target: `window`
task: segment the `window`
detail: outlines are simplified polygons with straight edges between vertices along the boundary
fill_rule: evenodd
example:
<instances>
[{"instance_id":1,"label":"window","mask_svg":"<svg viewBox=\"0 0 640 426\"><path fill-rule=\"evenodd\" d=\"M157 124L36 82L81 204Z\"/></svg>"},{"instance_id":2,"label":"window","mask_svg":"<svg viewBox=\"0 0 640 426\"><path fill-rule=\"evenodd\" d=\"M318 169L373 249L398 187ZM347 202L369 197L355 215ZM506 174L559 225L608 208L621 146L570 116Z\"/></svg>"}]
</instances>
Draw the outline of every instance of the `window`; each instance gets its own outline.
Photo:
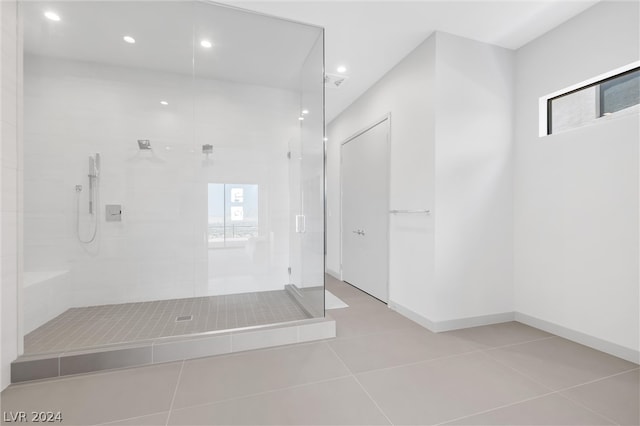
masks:
<instances>
[{"instance_id":1,"label":"window","mask_svg":"<svg viewBox=\"0 0 640 426\"><path fill-rule=\"evenodd\" d=\"M637 67L547 99L547 135L562 131L583 126L594 122L602 117L631 112L639 110L640 98L640 68Z\"/></svg>"},{"instance_id":2,"label":"window","mask_svg":"<svg viewBox=\"0 0 640 426\"><path fill-rule=\"evenodd\" d=\"M248 239L259 236L258 217L258 185L252 184L229 184L209 183L208 188L208 246L212 248L233 247L242 247Z\"/></svg>"}]
</instances>

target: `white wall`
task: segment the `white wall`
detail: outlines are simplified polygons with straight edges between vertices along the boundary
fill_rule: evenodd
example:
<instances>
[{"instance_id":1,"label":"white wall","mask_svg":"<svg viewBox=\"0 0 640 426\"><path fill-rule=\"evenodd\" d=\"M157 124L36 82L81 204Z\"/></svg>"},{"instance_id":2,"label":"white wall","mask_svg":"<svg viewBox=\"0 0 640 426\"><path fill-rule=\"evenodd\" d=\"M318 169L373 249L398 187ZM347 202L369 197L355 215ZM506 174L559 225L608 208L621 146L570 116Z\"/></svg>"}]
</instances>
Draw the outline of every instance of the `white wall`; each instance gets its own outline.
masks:
<instances>
[{"instance_id":1,"label":"white wall","mask_svg":"<svg viewBox=\"0 0 640 426\"><path fill-rule=\"evenodd\" d=\"M512 160L514 104L514 51L444 33L436 33L436 83L435 210L435 292L433 296L437 300L430 318L438 322L455 319L513 312L513 266Z\"/></svg>"},{"instance_id":2,"label":"white wall","mask_svg":"<svg viewBox=\"0 0 640 426\"><path fill-rule=\"evenodd\" d=\"M21 154L18 142L18 131L20 118L18 104L22 85L20 51L18 47L23 42L18 37L16 27L17 21L15 1L1 1L0 6L0 19L2 30L0 34L0 45L2 53L0 75L0 160L0 180L2 191L0 201L1 209L0 236L2 243L0 250L1 263L0 300L0 391L10 384L10 364L22 350L22 343L19 317L20 313L18 300L21 295L19 286L21 271L20 239L21 229L19 221L19 213L22 209L20 177L22 173Z\"/></svg>"},{"instance_id":3,"label":"white wall","mask_svg":"<svg viewBox=\"0 0 640 426\"><path fill-rule=\"evenodd\" d=\"M81 306L279 289L288 283L289 247L289 173L287 155L289 141L299 136L299 92L201 79L194 81L187 76L27 55L25 64L25 271L70 271L71 293L72 305ZM243 249L207 250L207 183L247 183L260 185L260 237ZM76 240L76 183L84 186L81 200L83 239L89 235L90 222L86 213L88 197L88 155L101 152L102 166L100 181L100 225L97 242L85 246ZM104 222L104 204L123 204L123 222ZM209 164L201 151L202 144L213 144L214 150ZM139 151L137 139L150 139L153 151ZM160 105L160 100L168 100L169 106Z\"/></svg>"},{"instance_id":4,"label":"white wall","mask_svg":"<svg viewBox=\"0 0 640 426\"><path fill-rule=\"evenodd\" d=\"M330 124L328 159L328 270L337 272L340 268L339 146L343 140L387 113L391 113L391 209L431 209L432 215L391 215L389 305L435 330L465 326L461 320L492 321L513 310L512 276L512 169L513 51L439 32L424 42Z\"/></svg>"},{"instance_id":5,"label":"white wall","mask_svg":"<svg viewBox=\"0 0 640 426\"><path fill-rule=\"evenodd\" d=\"M638 60L640 51L639 24L640 11L638 2L602 2L520 49L517 53L517 103L515 165L515 311L567 331L582 334L586 344L591 337L606 343L599 348L612 350L611 344L620 346L620 356L635 351L636 363L639 343L639 221L638 147L640 122L637 114L602 121L596 124L540 138L538 134L538 98Z\"/></svg>"},{"instance_id":6,"label":"white wall","mask_svg":"<svg viewBox=\"0 0 640 426\"><path fill-rule=\"evenodd\" d=\"M327 269L335 274L340 272L340 147L342 142L357 132L369 126L386 114L391 112L390 209L432 209L434 204L434 141L435 57L435 36L426 40L390 71L370 89L328 125L327 168ZM433 217L424 215L400 215L391 217L390 230L389 299L426 317L433 308L434 240Z\"/></svg>"}]
</instances>

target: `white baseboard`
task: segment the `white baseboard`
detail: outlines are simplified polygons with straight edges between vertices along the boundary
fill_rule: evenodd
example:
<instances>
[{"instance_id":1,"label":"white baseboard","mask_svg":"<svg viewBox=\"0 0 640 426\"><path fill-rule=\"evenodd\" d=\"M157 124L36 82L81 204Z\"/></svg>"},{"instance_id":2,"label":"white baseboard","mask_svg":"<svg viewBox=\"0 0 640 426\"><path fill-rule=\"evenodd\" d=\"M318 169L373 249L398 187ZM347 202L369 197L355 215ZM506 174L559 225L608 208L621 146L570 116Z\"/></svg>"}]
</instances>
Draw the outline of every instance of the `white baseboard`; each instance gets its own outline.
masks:
<instances>
[{"instance_id":1,"label":"white baseboard","mask_svg":"<svg viewBox=\"0 0 640 426\"><path fill-rule=\"evenodd\" d=\"M593 336L564 327L560 325L517 312L515 314L515 320L522 323L530 326L556 335L581 344L626 360L640 365L640 351L631 349Z\"/></svg>"},{"instance_id":2,"label":"white baseboard","mask_svg":"<svg viewBox=\"0 0 640 426\"><path fill-rule=\"evenodd\" d=\"M388 307L433 332L440 332L513 321L517 321L524 324L550 333L634 363L640 364L640 351L632 349L564 327L560 325L517 312L511 312L441 321L436 322L420 315L407 308L389 300Z\"/></svg>"},{"instance_id":3,"label":"white baseboard","mask_svg":"<svg viewBox=\"0 0 640 426\"><path fill-rule=\"evenodd\" d=\"M433 321L416 313L405 307L389 300L388 306L392 309L411 320L434 332L441 332L486 325L508 322L514 320L514 313L510 312L463 318L441 321Z\"/></svg>"},{"instance_id":4,"label":"white baseboard","mask_svg":"<svg viewBox=\"0 0 640 426\"><path fill-rule=\"evenodd\" d=\"M427 318L420 315L409 309L390 300L389 300L387 305L391 309L397 312L401 315L431 331L436 333L435 325L432 321Z\"/></svg>"}]
</instances>

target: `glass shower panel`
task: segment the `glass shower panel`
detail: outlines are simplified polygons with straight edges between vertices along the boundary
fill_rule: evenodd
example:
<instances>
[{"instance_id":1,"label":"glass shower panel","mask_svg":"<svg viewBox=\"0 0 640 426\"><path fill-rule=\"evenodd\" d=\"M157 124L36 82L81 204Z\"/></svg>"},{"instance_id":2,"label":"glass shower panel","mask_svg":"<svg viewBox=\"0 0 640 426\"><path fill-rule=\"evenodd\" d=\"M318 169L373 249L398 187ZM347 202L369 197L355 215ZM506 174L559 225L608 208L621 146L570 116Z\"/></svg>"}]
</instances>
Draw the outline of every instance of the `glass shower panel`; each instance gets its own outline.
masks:
<instances>
[{"instance_id":1,"label":"glass shower panel","mask_svg":"<svg viewBox=\"0 0 640 426\"><path fill-rule=\"evenodd\" d=\"M324 316L323 103L323 50L322 29L210 3L185 1L67 1L63 2L24 2L20 4L24 36L24 307L25 353L64 351ZM44 12L55 12L60 20L47 19Z\"/></svg>"},{"instance_id":2,"label":"glass shower panel","mask_svg":"<svg viewBox=\"0 0 640 426\"><path fill-rule=\"evenodd\" d=\"M291 213L294 218L291 229L291 247L290 257L292 266L291 285L297 296L297 300L316 316L324 316L324 261L325 255L324 224L324 200L325 196L324 163L325 156L324 141L324 46L323 33L319 32L302 66L300 78L300 129L299 138L291 140L291 161L290 184L292 204Z\"/></svg>"},{"instance_id":3,"label":"glass shower panel","mask_svg":"<svg viewBox=\"0 0 640 426\"><path fill-rule=\"evenodd\" d=\"M191 186L193 171L183 160L193 134L193 41L192 3L175 2L21 2L24 38L24 186L25 190L24 245L25 282L24 297L25 353L49 352L131 341L151 336L154 319L141 316L149 307L141 303L192 297L194 265L191 243L195 232L187 188ZM48 20L44 12L54 12L60 20Z\"/></svg>"},{"instance_id":4,"label":"glass shower panel","mask_svg":"<svg viewBox=\"0 0 640 426\"><path fill-rule=\"evenodd\" d=\"M216 230L217 237L194 255L197 260L196 292L201 296L265 293L294 300L308 316L324 316L323 306L308 307L301 298L302 264L309 259L302 242L302 234L296 233L296 219L299 228L303 219L303 173L302 148L308 151L315 142L317 152L322 152L323 108L321 96L313 100L314 117L304 126L308 111L301 111L306 84L311 84L309 74L314 74L317 92L322 93L322 29L226 7L213 7L200 3L196 7L195 40L195 149L201 153L208 144L211 149L198 168L198 187L209 188L209 211L217 210L217 214L201 220L210 235ZM312 220L320 220L321 232L324 236L322 201L313 206ZM323 159L320 155L320 163L304 165L319 167L318 173L322 175ZM323 286L323 272L315 277L315 285ZM309 235L318 230L317 222L312 224ZM211 200L213 189L218 193L216 202ZM317 196L323 197L322 191L315 188Z\"/></svg>"}]
</instances>

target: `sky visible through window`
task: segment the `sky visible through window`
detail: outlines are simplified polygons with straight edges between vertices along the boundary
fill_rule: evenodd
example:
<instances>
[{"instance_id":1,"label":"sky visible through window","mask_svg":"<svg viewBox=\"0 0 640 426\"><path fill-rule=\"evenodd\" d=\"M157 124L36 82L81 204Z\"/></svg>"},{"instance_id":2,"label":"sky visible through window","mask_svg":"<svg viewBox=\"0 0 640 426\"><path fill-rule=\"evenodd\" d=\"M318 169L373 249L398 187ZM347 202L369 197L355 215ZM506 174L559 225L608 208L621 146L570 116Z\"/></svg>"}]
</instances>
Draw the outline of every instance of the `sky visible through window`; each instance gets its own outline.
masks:
<instances>
[{"instance_id":1,"label":"sky visible through window","mask_svg":"<svg viewBox=\"0 0 640 426\"><path fill-rule=\"evenodd\" d=\"M259 214L258 210L259 190L258 185L252 184L234 184L208 183L208 242L214 246L223 246L236 245L259 235Z\"/></svg>"}]
</instances>

